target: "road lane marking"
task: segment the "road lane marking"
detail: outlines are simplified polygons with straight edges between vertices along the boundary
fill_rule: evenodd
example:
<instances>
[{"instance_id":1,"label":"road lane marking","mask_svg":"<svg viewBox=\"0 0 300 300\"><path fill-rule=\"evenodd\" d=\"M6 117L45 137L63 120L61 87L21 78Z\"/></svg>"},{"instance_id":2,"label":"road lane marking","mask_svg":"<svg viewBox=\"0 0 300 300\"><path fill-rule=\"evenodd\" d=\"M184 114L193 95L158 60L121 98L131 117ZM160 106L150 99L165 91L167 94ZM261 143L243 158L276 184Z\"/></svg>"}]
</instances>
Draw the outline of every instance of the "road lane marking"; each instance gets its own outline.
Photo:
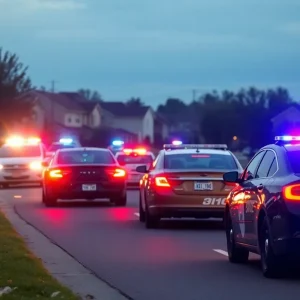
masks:
<instances>
[{"instance_id":1,"label":"road lane marking","mask_svg":"<svg viewBox=\"0 0 300 300\"><path fill-rule=\"evenodd\" d=\"M139 217L141 215L138 213L134 213L135 216Z\"/></svg>"},{"instance_id":2,"label":"road lane marking","mask_svg":"<svg viewBox=\"0 0 300 300\"><path fill-rule=\"evenodd\" d=\"M212 250L218 253L228 257L228 255L227 251L226 251L219 249L214 249Z\"/></svg>"}]
</instances>

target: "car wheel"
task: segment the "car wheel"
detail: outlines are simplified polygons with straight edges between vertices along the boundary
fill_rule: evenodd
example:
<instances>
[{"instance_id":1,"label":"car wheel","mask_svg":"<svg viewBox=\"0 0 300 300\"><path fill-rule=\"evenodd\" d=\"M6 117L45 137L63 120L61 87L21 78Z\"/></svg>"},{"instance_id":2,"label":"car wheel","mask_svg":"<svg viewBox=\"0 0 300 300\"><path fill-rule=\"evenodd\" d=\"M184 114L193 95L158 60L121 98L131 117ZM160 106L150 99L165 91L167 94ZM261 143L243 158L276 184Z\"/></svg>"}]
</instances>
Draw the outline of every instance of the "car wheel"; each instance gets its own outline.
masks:
<instances>
[{"instance_id":1,"label":"car wheel","mask_svg":"<svg viewBox=\"0 0 300 300\"><path fill-rule=\"evenodd\" d=\"M282 276L283 274L284 265L283 262L283 258L275 255L272 247L270 235L270 232L268 224L266 217L265 217L260 228L259 229L259 241L261 260L262 270L264 277L269 278L277 278Z\"/></svg>"},{"instance_id":2,"label":"car wheel","mask_svg":"<svg viewBox=\"0 0 300 300\"><path fill-rule=\"evenodd\" d=\"M126 206L127 202L127 196L125 192L125 195L120 196L114 199L113 201L116 206L121 207Z\"/></svg>"},{"instance_id":3,"label":"car wheel","mask_svg":"<svg viewBox=\"0 0 300 300\"><path fill-rule=\"evenodd\" d=\"M45 191L43 191L42 196L42 201L45 205L47 207L53 207L57 206L57 199L54 197L48 197L50 196L46 194Z\"/></svg>"},{"instance_id":4,"label":"car wheel","mask_svg":"<svg viewBox=\"0 0 300 300\"><path fill-rule=\"evenodd\" d=\"M141 194L140 192L139 201L139 221L143 223L145 222L145 213L142 206L142 199Z\"/></svg>"},{"instance_id":5,"label":"car wheel","mask_svg":"<svg viewBox=\"0 0 300 300\"><path fill-rule=\"evenodd\" d=\"M233 229L232 222L229 216L228 215L228 220L226 226L227 249L229 261L232 263L247 263L247 262L249 258L249 252L247 249L241 248L237 246L235 241Z\"/></svg>"},{"instance_id":6,"label":"car wheel","mask_svg":"<svg viewBox=\"0 0 300 300\"><path fill-rule=\"evenodd\" d=\"M145 217L145 227L148 229L153 229L158 227L159 226L160 218L157 216L155 216L151 215L147 207L147 205L146 204Z\"/></svg>"}]
</instances>

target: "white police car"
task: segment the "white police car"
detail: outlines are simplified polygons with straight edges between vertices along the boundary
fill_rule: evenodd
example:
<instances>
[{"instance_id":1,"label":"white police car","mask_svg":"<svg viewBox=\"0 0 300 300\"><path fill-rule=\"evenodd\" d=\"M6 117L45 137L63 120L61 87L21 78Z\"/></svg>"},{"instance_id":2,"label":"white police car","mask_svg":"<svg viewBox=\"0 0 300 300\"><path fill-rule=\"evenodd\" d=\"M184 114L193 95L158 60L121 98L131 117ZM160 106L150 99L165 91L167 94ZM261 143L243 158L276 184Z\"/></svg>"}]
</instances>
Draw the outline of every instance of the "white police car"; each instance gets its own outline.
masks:
<instances>
[{"instance_id":1,"label":"white police car","mask_svg":"<svg viewBox=\"0 0 300 300\"><path fill-rule=\"evenodd\" d=\"M12 184L23 184L28 183L41 184L42 180L42 172L43 170L42 163L45 157L45 148L41 142L39 138L30 138L16 137L12 137L7 139L4 145L0 147L0 184L3 188L8 187Z\"/></svg>"}]
</instances>

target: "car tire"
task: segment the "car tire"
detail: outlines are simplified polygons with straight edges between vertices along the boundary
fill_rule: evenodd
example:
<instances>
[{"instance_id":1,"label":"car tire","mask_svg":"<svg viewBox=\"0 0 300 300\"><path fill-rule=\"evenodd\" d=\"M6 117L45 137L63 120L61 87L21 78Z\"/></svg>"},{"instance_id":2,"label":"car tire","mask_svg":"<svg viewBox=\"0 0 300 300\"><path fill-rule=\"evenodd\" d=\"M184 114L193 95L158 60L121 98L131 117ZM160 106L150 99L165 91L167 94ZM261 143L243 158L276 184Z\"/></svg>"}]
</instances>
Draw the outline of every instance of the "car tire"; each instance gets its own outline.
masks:
<instances>
[{"instance_id":1,"label":"car tire","mask_svg":"<svg viewBox=\"0 0 300 300\"><path fill-rule=\"evenodd\" d=\"M147 207L147 205L146 204L145 217L145 227L148 229L154 229L159 227L160 219L160 217L151 215Z\"/></svg>"},{"instance_id":2,"label":"car tire","mask_svg":"<svg viewBox=\"0 0 300 300\"><path fill-rule=\"evenodd\" d=\"M249 251L246 249L237 246L235 241L232 223L230 216L227 217L226 228L227 249L228 254L228 258L231 263L241 264L246 263L248 262L249 256Z\"/></svg>"},{"instance_id":3,"label":"car tire","mask_svg":"<svg viewBox=\"0 0 300 300\"><path fill-rule=\"evenodd\" d=\"M277 278L282 277L284 269L284 261L282 257L280 256L276 256L274 253L272 245L270 242L271 238L269 226L266 218L265 216L259 229L259 245L260 249L261 261L262 270L264 277L269 278Z\"/></svg>"},{"instance_id":4,"label":"car tire","mask_svg":"<svg viewBox=\"0 0 300 300\"><path fill-rule=\"evenodd\" d=\"M125 192L125 195L122 195L118 197L114 198L114 200L113 201L116 206L121 207L122 207L126 206L127 202L127 196Z\"/></svg>"},{"instance_id":5,"label":"car tire","mask_svg":"<svg viewBox=\"0 0 300 300\"><path fill-rule=\"evenodd\" d=\"M42 196L42 201L46 207L53 207L57 206L57 199L54 197L50 197L46 194L44 190L43 189Z\"/></svg>"},{"instance_id":6,"label":"car tire","mask_svg":"<svg viewBox=\"0 0 300 300\"><path fill-rule=\"evenodd\" d=\"M140 192L139 199L139 221L142 223L146 222L145 221L145 211L143 210L142 203L142 199L141 194Z\"/></svg>"}]
</instances>

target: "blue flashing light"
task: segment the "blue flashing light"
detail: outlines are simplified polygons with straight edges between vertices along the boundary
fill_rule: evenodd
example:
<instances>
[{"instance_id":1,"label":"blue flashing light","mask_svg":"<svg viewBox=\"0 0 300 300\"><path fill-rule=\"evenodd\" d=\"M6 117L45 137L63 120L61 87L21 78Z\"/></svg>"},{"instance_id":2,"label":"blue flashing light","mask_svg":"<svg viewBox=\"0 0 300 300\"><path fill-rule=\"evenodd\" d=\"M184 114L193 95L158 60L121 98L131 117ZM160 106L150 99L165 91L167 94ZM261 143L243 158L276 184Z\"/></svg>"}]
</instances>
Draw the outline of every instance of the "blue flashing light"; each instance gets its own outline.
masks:
<instances>
[{"instance_id":1,"label":"blue flashing light","mask_svg":"<svg viewBox=\"0 0 300 300\"><path fill-rule=\"evenodd\" d=\"M73 139L69 138L62 138L58 141L62 144L66 144L64 145L71 144L73 141Z\"/></svg>"},{"instance_id":2,"label":"blue flashing light","mask_svg":"<svg viewBox=\"0 0 300 300\"><path fill-rule=\"evenodd\" d=\"M182 145L182 141L176 140L175 140L171 143L176 146Z\"/></svg>"},{"instance_id":3,"label":"blue flashing light","mask_svg":"<svg viewBox=\"0 0 300 300\"><path fill-rule=\"evenodd\" d=\"M112 145L115 146L121 146L125 143L124 142L120 140L116 140L112 142Z\"/></svg>"},{"instance_id":4,"label":"blue flashing light","mask_svg":"<svg viewBox=\"0 0 300 300\"><path fill-rule=\"evenodd\" d=\"M300 136L275 136L275 141L288 141L286 142L295 141L300 141Z\"/></svg>"}]
</instances>

